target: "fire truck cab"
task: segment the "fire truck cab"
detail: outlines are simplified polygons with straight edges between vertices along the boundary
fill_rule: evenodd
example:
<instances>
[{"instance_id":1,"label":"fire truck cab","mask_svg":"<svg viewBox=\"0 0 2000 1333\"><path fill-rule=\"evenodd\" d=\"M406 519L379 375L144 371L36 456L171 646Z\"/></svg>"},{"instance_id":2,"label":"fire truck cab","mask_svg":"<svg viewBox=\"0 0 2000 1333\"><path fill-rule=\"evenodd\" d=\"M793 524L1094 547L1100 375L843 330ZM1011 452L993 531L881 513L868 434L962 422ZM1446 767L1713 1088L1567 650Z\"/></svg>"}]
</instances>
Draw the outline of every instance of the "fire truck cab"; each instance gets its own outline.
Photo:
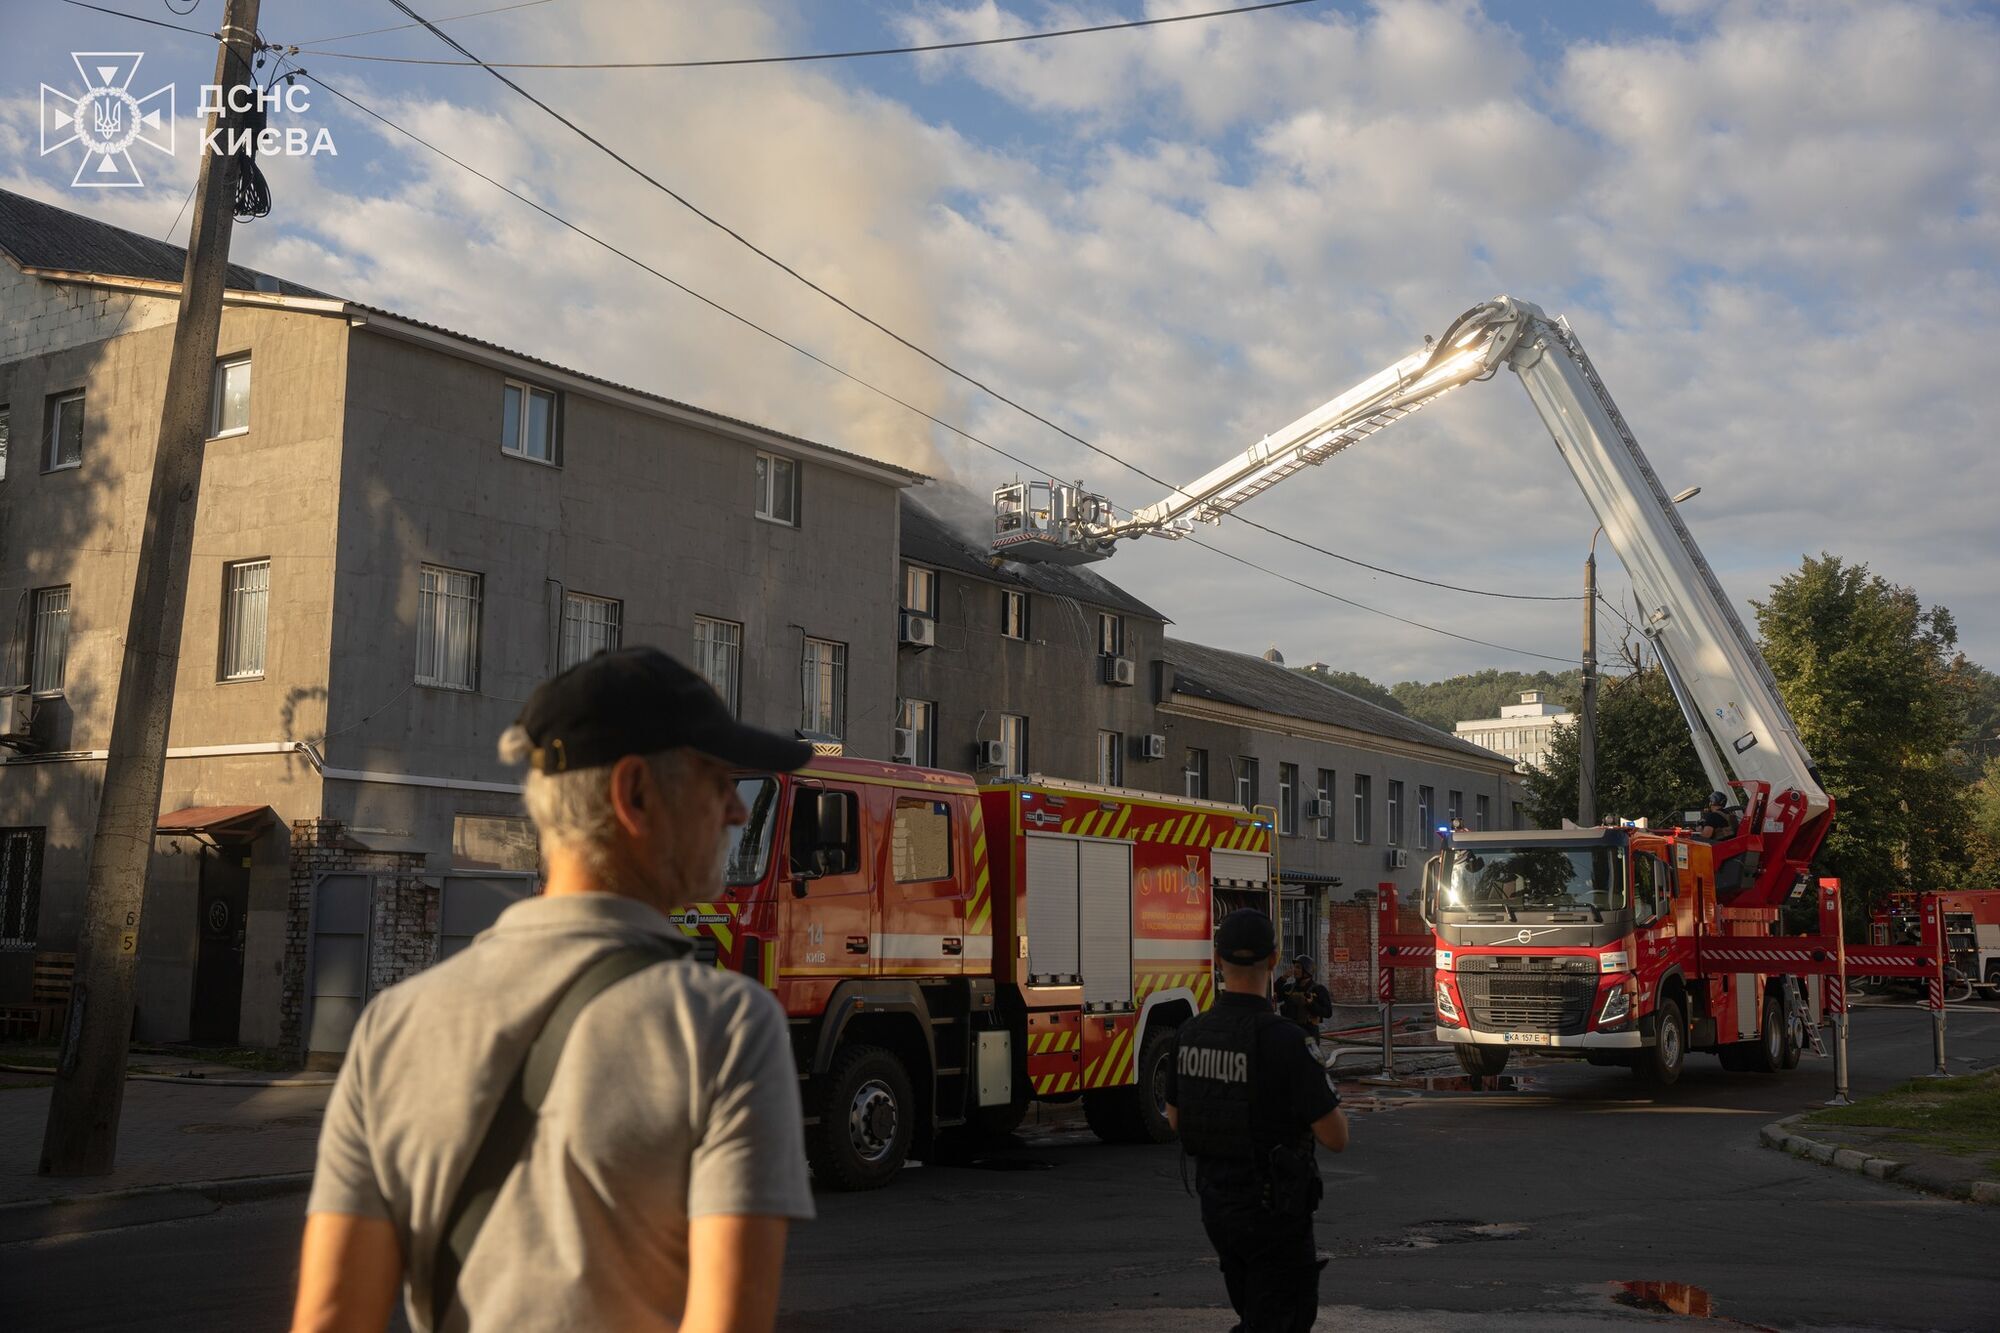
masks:
<instances>
[{"instance_id":1,"label":"fire truck cab","mask_svg":"<svg viewBox=\"0 0 2000 1333\"><path fill-rule=\"evenodd\" d=\"M819 757L795 775L741 774L737 789L750 815L731 845L721 900L687 906L675 919L706 960L760 978L785 1006L805 1105L808 1155L823 1186L851 1190L887 1184L910 1157L929 1158L974 1135L1011 1133L1034 1101L1082 1101L1090 1126L1104 1139L1167 1141L1163 1082L1173 1029L1212 1002L1212 920L1232 898L1272 906L1271 816L1220 803L1030 777L983 785L963 773L840 757Z\"/></svg>"}]
</instances>

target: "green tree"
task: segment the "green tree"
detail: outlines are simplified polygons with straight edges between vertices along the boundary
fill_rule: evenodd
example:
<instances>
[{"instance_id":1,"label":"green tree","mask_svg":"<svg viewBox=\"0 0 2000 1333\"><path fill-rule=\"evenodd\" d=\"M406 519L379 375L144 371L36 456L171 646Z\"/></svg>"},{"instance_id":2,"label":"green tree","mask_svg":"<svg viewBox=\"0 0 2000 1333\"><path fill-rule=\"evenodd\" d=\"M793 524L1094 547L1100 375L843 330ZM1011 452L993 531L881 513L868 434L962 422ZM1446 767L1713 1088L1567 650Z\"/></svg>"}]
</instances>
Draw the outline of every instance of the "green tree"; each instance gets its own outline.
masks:
<instances>
[{"instance_id":1,"label":"green tree","mask_svg":"<svg viewBox=\"0 0 2000 1333\"><path fill-rule=\"evenodd\" d=\"M1406 713L1404 706L1388 689L1369 678L1358 673L1325 667L1301 667L1293 669L1299 674L1318 683L1337 689L1398 714Z\"/></svg>"},{"instance_id":2,"label":"green tree","mask_svg":"<svg viewBox=\"0 0 2000 1333\"><path fill-rule=\"evenodd\" d=\"M1580 674L1574 670L1559 672L1525 672L1489 669L1432 682L1403 681L1390 688L1408 716L1449 733L1457 721L1496 717L1502 705L1518 703L1521 692L1541 689L1549 702L1575 707L1580 696Z\"/></svg>"},{"instance_id":3,"label":"green tree","mask_svg":"<svg viewBox=\"0 0 2000 1333\"><path fill-rule=\"evenodd\" d=\"M1646 818L1655 824L1678 823L1684 812L1699 805L1707 787L1685 721L1662 670L1655 666L1601 679L1598 693L1596 755L1596 802L1601 817ZM1546 767L1528 772L1524 809L1540 827L1553 828L1578 814L1579 734L1574 722L1556 728Z\"/></svg>"},{"instance_id":4,"label":"green tree","mask_svg":"<svg viewBox=\"0 0 2000 1333\"><path fill-rule=\"evenodd\" d=\"M1979 780L1968 789L1969 820L1967 834L1967 862L1961 878L1961 887L1971 889L2000 889L2000 756L1987 761Z\"/></svg>"},{"instance_id":5,"label":"green tree","mask_svg":"<svg viewBox=\"0 0 2000 1333\"><path fill-rule=\"evenodd\" d=\"M1824 552L1775 585L1768 600L1755 604L1768 661L1825 787L1838 803L1836 822L1818 860L1819 873L1839 876L1847 886L1850 920L1864 919L1866 910L1889 891L1942 889L1959 876L1967 859L1967 790L1956 764L1976 683L1957 653L1955 623L1945 607L1923 607L1915 592Z\"/></svg>"}]
</instances>

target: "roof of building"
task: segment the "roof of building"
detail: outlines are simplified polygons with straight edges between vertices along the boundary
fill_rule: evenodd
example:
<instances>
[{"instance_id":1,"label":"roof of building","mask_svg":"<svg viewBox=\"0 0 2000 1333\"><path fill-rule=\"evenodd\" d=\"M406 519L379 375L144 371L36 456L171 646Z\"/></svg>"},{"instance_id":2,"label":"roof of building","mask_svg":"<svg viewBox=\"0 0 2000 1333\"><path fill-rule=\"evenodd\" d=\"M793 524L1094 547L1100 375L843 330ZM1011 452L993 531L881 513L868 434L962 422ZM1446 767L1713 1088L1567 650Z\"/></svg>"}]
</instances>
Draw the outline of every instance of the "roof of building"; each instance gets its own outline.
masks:
<instances>
[{"instance_id":1,"label":"roof of building","mask_svg":"<svg viewBox=\"0 0 2000 1333\"><path fill-rule=\"evenodd\" d=\"M105 278L125 278L179 284L184 274L185 248L160 241L0 188L0 248L18 267ZM387 309L352 301L234 263L228 266L228 289L341 302L354 310L393 319L472 346L496 352L591 383L713 420L858 461L919 481L926 475L908 468L624 384Z\"/></svg>"},{"instance_id":2,"label":"roof of building","mask_svg":"<svg viewBox=\"0 0 2000 1333\"><path fill-rule=\"evenodd\" d=\"M1124 613L1169 623L1167 617L1088 568L996 560L957 527L919 502L911 491L902 493L901 554L908 560L1006 586L1085 603Z\"/></svg>"},{"instance_id":3,"label":"roof of building","mask_svg":"<svg viewBox=\"0 0 2000 1333\"><path fill-rule=\"evenodd\" d=\"M1173 664L1175 692L1463 754L1471 757L1511 764L1504 756L1252 655L1169 638L1165 642L1164 657Z\"/></svg>"}]
</instances>

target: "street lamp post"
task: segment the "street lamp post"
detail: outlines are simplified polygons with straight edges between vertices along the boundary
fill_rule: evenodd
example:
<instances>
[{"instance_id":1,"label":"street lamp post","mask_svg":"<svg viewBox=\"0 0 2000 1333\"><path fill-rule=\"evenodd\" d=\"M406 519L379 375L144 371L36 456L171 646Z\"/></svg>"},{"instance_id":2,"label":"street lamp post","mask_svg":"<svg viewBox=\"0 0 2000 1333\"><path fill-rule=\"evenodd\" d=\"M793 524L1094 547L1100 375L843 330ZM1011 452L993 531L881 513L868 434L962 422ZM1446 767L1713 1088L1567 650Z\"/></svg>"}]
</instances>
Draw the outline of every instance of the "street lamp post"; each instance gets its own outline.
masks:
<instances>
[{"instance_id":1,"label":"street lamp post","mask_svg":"<svg viewBox=\"0 0 2000 1333\"><path fill-rule=\"evenodd\" d=\"M1595 543L1604 530L1600 523L1593 532L1584 569L1584 616L1581 667L1581 710L1579 722L1579 759L1578 824L1587 827L1597 824L1595 757L1597 667L1596 648L1596 607L1597 597ZM1702 487L1693 485L1672 497L1672 503L1677 505L1699 494Z\"/></svg>"}]
</instances>

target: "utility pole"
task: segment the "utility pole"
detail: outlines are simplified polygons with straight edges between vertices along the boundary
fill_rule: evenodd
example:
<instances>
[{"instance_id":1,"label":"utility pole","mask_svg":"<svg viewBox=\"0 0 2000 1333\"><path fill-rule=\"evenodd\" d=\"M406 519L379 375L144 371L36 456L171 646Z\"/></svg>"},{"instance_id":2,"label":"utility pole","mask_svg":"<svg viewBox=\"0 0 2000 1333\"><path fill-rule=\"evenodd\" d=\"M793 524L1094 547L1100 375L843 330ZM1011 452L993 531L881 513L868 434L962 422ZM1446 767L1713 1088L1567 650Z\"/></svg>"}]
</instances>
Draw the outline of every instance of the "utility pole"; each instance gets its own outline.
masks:
<instances>
[{"instance_id":1,"label":"utility pole","mask_svg":"<svg viewBox=\"0 0 2000 1333\"><path fill-rule=\"evenodd\" d=\"M1594 533L1584 569L1584 599L1583 646L1581 664L1581 708L1579 724L1579 763L1578 824L1587 827L1596 825L1597 819L1595 795L1595 724L1597 673L1596 644L1596 568L1594 550L1596 535Z\"/></svg>"},{"instance_id":2,"label":"utility pole","mask_svg":"<svg viewBox=\"0 0 2000 1333\"><path fill-rule=\"evenodd\" d=\"M75 983L52 1094L40 1164L44 1176L107 1175L114 1163L134 998L138 933L162 786L227 267L238 164L236 157L203 151L162 413L89 868ZM226 90L255 82L252 69L259 0L226 0L214 83ZM210 116L209 131L243 125L242 113L226 110Z\"/></svg>"}]
</instances>

